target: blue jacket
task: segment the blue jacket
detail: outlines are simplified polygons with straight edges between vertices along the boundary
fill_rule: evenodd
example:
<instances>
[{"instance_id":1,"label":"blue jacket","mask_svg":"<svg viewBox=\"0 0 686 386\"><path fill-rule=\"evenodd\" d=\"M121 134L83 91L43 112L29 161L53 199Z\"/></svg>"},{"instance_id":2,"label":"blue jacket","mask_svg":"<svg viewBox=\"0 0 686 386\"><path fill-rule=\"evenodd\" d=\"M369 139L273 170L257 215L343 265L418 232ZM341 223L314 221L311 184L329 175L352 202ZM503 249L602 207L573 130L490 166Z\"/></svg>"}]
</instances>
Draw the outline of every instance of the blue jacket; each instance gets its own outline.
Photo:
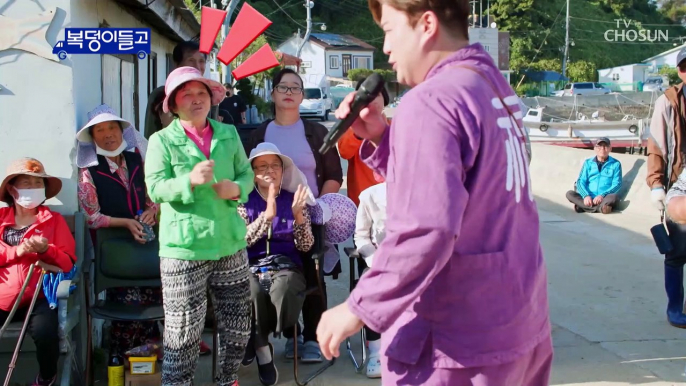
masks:
<instances>
[{"instance_id":1,"label":"blue jacket","mask_svg":"<svg viewBox=\"0 0 686 386\"><path fill-rule=\"evenodd\" d=\"M622 172L621 163L609 155L607 161L602 165L602 169L599 170L595 156L586 160L583 165L577 183L576 188L579 194L584 198L588 196L594 198L597 196L605 196L618 193L622 184Z\"/></svg>"}]
</instances>

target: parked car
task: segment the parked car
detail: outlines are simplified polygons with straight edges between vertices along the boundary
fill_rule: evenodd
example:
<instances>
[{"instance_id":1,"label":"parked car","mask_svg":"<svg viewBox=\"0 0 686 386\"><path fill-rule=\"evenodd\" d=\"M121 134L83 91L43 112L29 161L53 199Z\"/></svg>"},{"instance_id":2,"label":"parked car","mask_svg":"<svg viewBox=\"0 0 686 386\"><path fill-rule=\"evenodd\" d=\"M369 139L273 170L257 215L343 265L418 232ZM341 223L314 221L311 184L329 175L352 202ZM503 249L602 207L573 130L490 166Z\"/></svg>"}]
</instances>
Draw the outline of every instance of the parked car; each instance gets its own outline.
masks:
<instances>
[{"instance_id":1,"label":"parked car","mask_svg":"<svg viewBox=\"0 0 686 386\"><path fill-rule=\"evenodd\" d=\"M646 92L653 92L651 91L664 92L669 86L669 84L664 82L663 78L659 76L653 77L648 77L643 85L643 91Z\"/></svg>"},{"instance_id":2,"label":"parked car","mask_svg":"<svg viewBox=\"0 0 686 386\"><path fill-rule=\"evenodd\" d=\"M610 89L604 86L599 83L589 82L578 82L576 83L569 83L565 85L564 90L563 96L586 95L600 95L612 93Z\"/></svg>"},{"instance_id":3,"label":"parked car","mask_svg":"<svg viewBox=\"0 0 686 386\"><path fill-rule=\"evenodd\" d=\"M304 117L311 117L313 116L318 117L323 121L327 121L332 108L332 102L323 89L318 87L313 88L305 88L303 100L299 107L300 115Z\"/></svg>"}]
</instances>

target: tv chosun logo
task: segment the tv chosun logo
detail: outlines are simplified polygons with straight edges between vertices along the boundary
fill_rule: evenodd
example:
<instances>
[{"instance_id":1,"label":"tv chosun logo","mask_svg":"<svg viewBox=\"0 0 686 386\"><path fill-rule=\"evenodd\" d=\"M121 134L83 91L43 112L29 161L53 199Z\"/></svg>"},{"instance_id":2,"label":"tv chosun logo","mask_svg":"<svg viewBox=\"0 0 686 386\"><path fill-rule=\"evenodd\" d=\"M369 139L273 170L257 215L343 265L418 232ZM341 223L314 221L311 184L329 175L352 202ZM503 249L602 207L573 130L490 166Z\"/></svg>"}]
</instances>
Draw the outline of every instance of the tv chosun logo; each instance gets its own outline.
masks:
<instances>
[{"instance_id":1,"label":"tv chosun logo","mask_svg":"<svg viewBox=\"0 0 686 386\"><path fill-rule=\"evenodd\" d=\"M648 42L669 41L668 31L656 30L650 30L642 28L641 23L637 21L629 19L615 19L617 29L605 31L604 36L606 41L613 42ZM629 29L633 25L638 29Z\"/></svg>"},{"instance_id":2,"label":"tv chosun logo","mask_svg":"<svg viewBox=\"0 0 686 386\"><path fill-rule=\"evenodd\" d=\"M65 28L65 40L57 42L53 48L53 54L56 54L60 60L66 59L68 54L135 54L140 59L144 59L151 53L150 28Z\"/></svg>"}]
</instances>

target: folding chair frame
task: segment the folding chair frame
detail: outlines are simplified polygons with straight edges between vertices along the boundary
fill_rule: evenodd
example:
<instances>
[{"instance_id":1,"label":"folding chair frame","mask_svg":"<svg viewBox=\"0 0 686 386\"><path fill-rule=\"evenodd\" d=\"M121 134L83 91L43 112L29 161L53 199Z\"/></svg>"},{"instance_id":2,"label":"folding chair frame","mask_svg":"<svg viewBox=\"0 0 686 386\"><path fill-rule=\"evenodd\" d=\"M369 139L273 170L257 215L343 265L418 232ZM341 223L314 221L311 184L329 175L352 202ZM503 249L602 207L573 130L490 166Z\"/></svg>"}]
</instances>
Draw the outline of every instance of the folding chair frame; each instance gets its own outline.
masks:
<instances>
[{"instance_id":1,"label":"folding chair frame","mask_svg":"<svg viewBox=\"0 0 686 386\"><path fill-rule=\"evenodd\" d=\"M293 362L294 380L297 386L304 386L320 375L329 368L333 366L336 358L333 358L325 363L314 372L309 375L305 380L300 380L298 368L298 345L296 341L294 345L294 357ZM309 296L307 295L318 293L326 309L327 302L323 290L323 269L320 261L323 257L323 253L316 252L312 257L314 261L317 274L317 287L312 287L307 289L303 292L304 296ZM297 340L298 331L297 330L297 323L293 326L294 332L294 340Z\"/></svg>"},{"instance_id":2,"label":"folding chair frame","mask_svg":"<svg viewBox=\"0 0 686 386\"><path fill-rule=\"evenodd\" d=\"M346 339L346 348L349 356L355 368L356 373L360 374L365 371L369 358L366 345L366 333L365 328L362 328L360 334L362 356L362 360L360 363L356 358L351 346L351 339L350 337ZM349 258L349 264L350 274L349 272L350 283L349 287L351 292L354 290L359 280L357 273L357 265L358 259L362 259L362 258L355 248L349 248L347 247L343 249Z\"/></svg>"}]
</instances>

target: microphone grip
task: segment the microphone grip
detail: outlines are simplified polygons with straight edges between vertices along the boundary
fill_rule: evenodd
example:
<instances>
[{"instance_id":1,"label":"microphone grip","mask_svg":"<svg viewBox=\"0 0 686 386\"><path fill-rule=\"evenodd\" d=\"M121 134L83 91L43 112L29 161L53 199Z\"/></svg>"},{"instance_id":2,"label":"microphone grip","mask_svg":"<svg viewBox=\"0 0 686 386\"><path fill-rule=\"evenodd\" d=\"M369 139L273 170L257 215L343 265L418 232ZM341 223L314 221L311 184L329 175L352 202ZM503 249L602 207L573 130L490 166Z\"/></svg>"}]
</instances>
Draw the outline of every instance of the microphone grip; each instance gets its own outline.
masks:
<instances>
[{"instance_id":1,"label":"microphone grip","mask_svg":"<svg viewBox=\"0 0 686 386\"><path fill-rule=\"evenodd\" d=\"M346 132L359 116L361 110L367 107L368 103L354 103L360 101L354 101L351 105L351 110L347 116L343 120L338 122L327 134L324 139L324 143L319 150L319 154L324 154L334 147L339 139Z\"/></svg>"}]
</instances>

